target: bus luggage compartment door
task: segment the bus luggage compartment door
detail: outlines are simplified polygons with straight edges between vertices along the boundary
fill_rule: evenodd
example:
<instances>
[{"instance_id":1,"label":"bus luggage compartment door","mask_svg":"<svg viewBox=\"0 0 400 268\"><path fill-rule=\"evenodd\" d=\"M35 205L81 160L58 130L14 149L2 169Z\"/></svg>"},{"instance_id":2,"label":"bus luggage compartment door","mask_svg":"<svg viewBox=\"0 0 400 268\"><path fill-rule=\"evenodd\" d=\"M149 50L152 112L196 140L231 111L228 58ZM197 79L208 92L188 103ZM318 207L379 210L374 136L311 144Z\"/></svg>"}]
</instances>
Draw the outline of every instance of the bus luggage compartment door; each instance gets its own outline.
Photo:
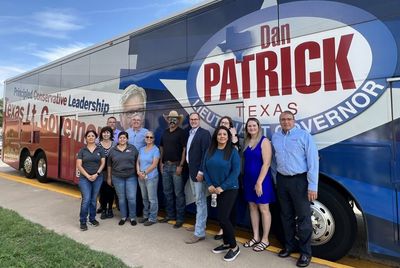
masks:
<instances>
[{"instance_id":1,"label":"bus luggage compartment door","mask_svg":"<svg viewBox=\"0 0 400 268\"><path fill-rule=\"evenodd\" d=\"M30 123L32 122L27 121L29 122L21 122L20 135L20 140L21 144L28 144L32 143L33 126L34 125Z\"/></svg>"},{"instance_id":2,"label":"bus luggage compartment door","mask_svg":"<svg viewBox=\"0 0 400 268\"><path fill-rule=\"evenodd\" d=\"M69 181L73 182L75 179L75 144L74 140L68 135L66 130L64 129L66 122L70 122L75 119L75 115L71 115L67 116L62 116L60 122L60 126L61 132L60 130L59 157L60 161L59 162L59 178Z\"/></svg>"}]
</instances>

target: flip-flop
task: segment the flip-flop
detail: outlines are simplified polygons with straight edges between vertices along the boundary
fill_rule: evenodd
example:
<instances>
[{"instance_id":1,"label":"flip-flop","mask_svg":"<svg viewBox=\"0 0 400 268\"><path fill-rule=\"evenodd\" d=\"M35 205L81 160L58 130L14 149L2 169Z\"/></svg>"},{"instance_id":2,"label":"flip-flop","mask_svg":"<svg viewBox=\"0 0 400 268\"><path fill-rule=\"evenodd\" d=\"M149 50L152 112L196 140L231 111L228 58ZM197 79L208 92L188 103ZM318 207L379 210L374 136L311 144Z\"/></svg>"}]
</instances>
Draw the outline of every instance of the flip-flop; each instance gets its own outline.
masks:
<instances>
[{"instance_id":1,"label":"flip-flop","mask_svg":"<svg viewBox=\"0 0 400 268\"><path fill-rule=\"evenodd\" d=\"M270 243L267 244L261 241L262 242L260 242L252 249L256 252L261 252L268 248L270 245Z\"/></svg>"},{"instance_id":2,"label":"flip-flop","mask_svg":"<svg viewBox=\"0 0 400 268\"><path fill-rule=\"evenodd\" d=\"M253 238L249 240L242 245L246 248L252 247L259 243L258 241L257 241Z\"/></svg>"}]
</instances>

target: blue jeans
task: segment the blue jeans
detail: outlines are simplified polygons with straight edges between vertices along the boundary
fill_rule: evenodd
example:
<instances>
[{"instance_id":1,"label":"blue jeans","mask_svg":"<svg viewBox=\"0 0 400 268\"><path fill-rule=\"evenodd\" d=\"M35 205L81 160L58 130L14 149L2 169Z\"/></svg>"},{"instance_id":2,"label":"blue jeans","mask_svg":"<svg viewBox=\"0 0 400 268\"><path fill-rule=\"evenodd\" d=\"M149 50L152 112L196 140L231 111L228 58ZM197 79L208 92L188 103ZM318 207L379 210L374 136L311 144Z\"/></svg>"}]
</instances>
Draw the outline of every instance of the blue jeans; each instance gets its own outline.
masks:
<instances>
[{"instance_id":1,"label":"blue jeans","mask_svg":"<svg viewBox=\"0 0 400 268\"><path fill-rule=\"evenodd\" d=\"M138 179L140 187L143 201L143 216L144 218L148 218L150 222L156 222L157 220L158 208L158 200L157 191L159 178L158 179L158 176L152 178L141 180L143 179Z\"/></svg>"},{"instance_id":2,"label":"blue jeans","mask_svg":"<svg viewBox=\"0 0 400 268\"><path fill-rule=\"evenodd\" d=\"M171 219L175 219L179 222L183 222L184 220L185 209L186 205L185 202L184 185L182 176L176 174L176 170L177 164L169 164L165 163L163 167L162 173L163 185L163 190L166 202L166 208L167 218ZM175 217L174 197L177 199L175 201L176 205L176 219ZM175 196L173 195L175 191Z\"/></svg>"},{"instance_id":3,"label":"blue jeans","mask_svg":"<svg viewBox=\"0 0 400 268\"><path fill-rule=\"evenodd\" d=\"M207 218L207 204L206 193L207 189L205 181L199 182L195 182L192 180L190 180L191 189L195 196L196 210L196 221L194 234L198 237L204 237L205 235L206 224Z\"/></svg>"},{"instance_id":4,"label":"blue jeans","mask_svg":"<svg viewBox=\"0 0 400 268\"><path fill-rule=\"evenodd\" d=\"M138 180L136 176L134 176L127 178L123 178L115 176L112 176L112 181L116 191L119 201L119 205L121 216L121 218L125 219L128 217L127 206L129 209L129 218L132 220L136 220L136 200L137 186Z\"/></svg>"},{"instance_id":5,"label":"blue jeans","mask_svg":"<svg viewBox=\"0 0 400 268\"><path fill-rule=\"evenodd\" d=\"M89 214L89 221L95 220L96 212L97 198L101 185L103 181L103 176L99 175L96 180L92 182L85 177L81 175L79 179L79 186L82 196L80 212L80 223L86 223L88 214Z\"/></svg>"}]
</instances>

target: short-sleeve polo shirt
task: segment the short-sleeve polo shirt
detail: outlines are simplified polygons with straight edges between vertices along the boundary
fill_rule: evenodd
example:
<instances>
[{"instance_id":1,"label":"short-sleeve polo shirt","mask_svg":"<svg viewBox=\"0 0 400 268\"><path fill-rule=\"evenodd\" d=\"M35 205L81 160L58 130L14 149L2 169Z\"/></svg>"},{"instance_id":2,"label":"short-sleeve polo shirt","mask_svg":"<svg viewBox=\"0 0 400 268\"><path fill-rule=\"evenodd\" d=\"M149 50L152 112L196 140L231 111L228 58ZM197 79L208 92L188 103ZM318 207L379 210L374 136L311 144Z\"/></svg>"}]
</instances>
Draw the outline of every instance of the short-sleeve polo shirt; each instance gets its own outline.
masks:
<instances>
[{"instance_id":1,"label":"short-sleeve polo shirt","mask_svg":"<svg viewBox=\"0 0 400 268\"><path fill-rule=\"evenodd\" d=\"M94 174L98 171L101 164L101 159L106 157L103 149L99 147L96 147L94 151L92 153L86 146L82 148L81 148L79 152L78 153L78 159L82 159L82 166L89 175L93 175Z\"/></svg>"}]
</instances>

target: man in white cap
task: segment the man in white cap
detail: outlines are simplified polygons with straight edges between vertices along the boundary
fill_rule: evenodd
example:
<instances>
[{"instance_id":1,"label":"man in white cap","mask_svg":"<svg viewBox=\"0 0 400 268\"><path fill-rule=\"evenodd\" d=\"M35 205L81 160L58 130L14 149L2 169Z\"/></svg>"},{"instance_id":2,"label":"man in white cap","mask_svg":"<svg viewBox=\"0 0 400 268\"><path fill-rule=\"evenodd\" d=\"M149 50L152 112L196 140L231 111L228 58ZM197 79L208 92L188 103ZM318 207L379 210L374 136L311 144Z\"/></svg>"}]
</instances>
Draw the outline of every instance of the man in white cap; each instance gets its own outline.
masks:
<instances>
[{"instance_id":1,"label":"man in white cap","mask_svg":"<svg viewBox=\"0 0 400 268\"><path fill-rule=\"evenodd\" d=\"M171 110L169 114L164 116L169 126L164 132L161 138L160 147L160 169L162 173L163 190L166 202L166 217L159 222L167 222L170 220L176 220L174 228L179 228L183 225L184 219L185 207L184 182L182 176L182 171L185 160L185 153L187 136L184 130L179 127L183 119L183 114L179 115L177 111ZM174 196L175 198L175 208L174 205Z\"/></svg>"}]
</instances>

